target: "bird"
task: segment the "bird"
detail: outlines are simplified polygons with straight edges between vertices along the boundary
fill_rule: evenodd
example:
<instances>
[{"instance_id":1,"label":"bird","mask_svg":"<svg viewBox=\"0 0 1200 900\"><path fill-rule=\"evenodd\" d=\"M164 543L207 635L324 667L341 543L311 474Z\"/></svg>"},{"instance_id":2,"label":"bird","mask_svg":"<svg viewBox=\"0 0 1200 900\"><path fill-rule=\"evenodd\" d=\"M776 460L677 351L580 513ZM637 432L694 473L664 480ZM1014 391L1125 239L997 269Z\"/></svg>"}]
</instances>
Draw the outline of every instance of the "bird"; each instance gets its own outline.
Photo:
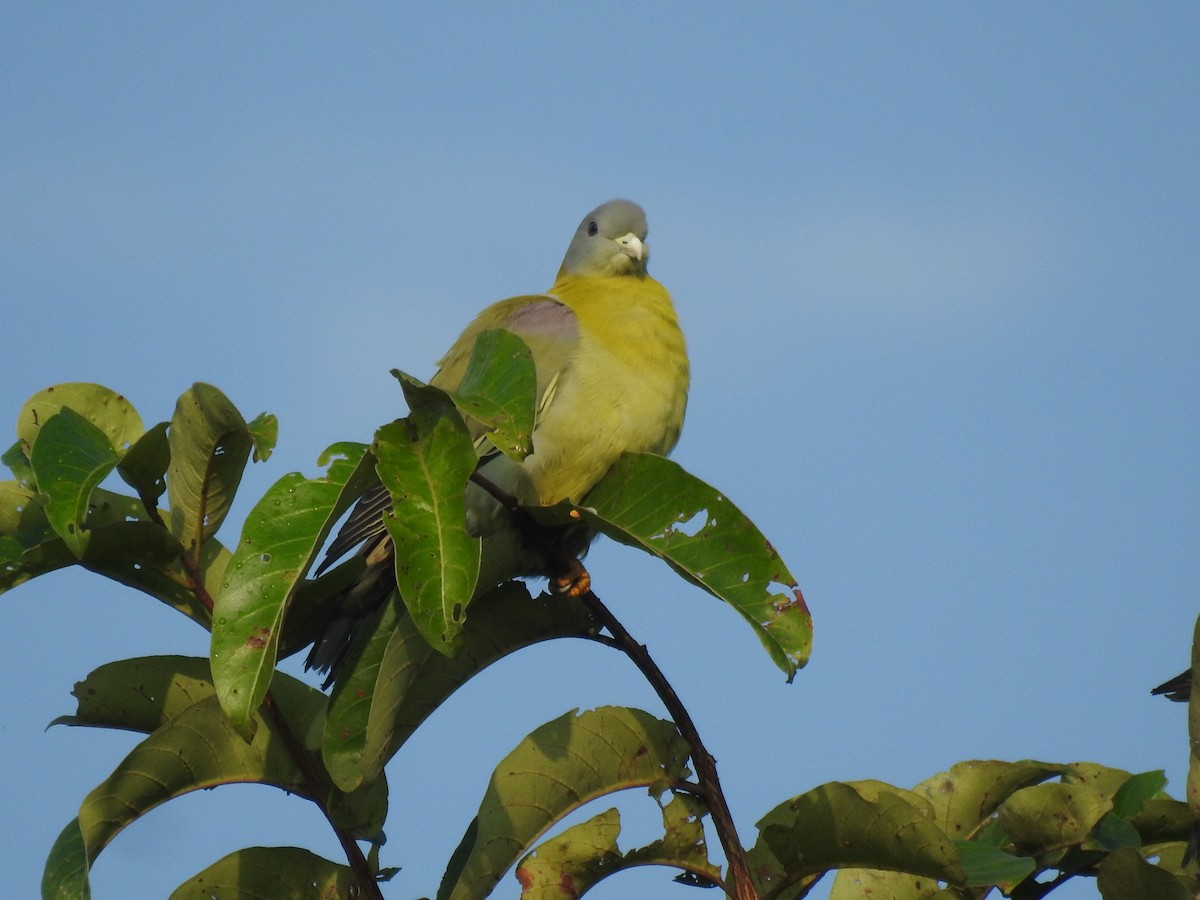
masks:
<instances>
[{"instance_id":1,"label":"bird","mask_svg":"<svg viewBox=\"0 0 1200 900\"><path fill-rule=\"evenodd\" d=\"M1191 696L1192 670L1189 669L1150 690L1152 695L1161 695L1172 701L1181 702L1188 702Z\"/></svg>"},{"instance_id":2,"label":"bird","mask_svg":"<svg viewBox=\"0 0 1200 900\"><path fill-rule=\"evenodd\" d=\"M477 439L477 473L524 506L550 506L566 499L578 503L622 455L631 451L667 455L678 441L686 412L690 369L685 340L670 293L648 273L647 220L642 208L629 200L614 199L589 212L577 226L551 287L544 293L516 296L490 304L472 320L440 361L431 385L452 392L463 379L475 341L485 330L503 328L521 337L530 348L537 376L537 401L531 453L519 463ZM322 687L333 685L354 641L359 623L395 589L393 548L382 519L393 501L381 482L365 491L328 549L316 575L355 547L366 563L362 575L331 602L338 611L310 651L304 667L328 675ZM515 528L510 510L474 482L466 487L467 531L482 539L482 558L475 598L508 579L551 574L549 561ZM560 550L576 558L584 553L595 535L580 524L560 535Z\"/></svg>"}]
</instances>

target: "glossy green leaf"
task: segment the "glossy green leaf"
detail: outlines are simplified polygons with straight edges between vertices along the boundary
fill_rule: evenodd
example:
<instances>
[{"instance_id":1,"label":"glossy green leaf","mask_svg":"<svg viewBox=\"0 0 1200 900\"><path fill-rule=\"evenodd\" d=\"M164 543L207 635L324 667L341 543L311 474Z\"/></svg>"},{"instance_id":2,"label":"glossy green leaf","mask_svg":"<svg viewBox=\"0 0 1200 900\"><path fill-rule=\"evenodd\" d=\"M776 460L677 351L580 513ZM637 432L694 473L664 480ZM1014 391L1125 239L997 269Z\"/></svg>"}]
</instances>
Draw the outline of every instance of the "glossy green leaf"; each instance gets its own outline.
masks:
<instances>
[{"instance_id":1,"label":"glossy green leaf","mask_svg":"<svg viewBox=\"0 0 1200 900\"><path fill-rule=\"evenodd\" d=\"M500 329L483 331L476 340L466 372L456 391L449 394L462 414L481 425L490 442L511 458L521 461L532 451L532 434L535 416L537 377L531 352L525 342L510 332Z\"/></svg>"},{"instance_id":2,"label":"glossy green leaf","mask_svg":"<svg viewBox=\"0 0 1200 900\"><path fill-rule=\"evenodd\" d=\"M1160 795L1166 786L1167 780L1164 770L1156 770L1130 776L1113 795L1113 813L1127 819L1137 815L1148 801Z\"/></svg>"},{"instance_id":3,"label":"glossy green leaf","mask_svg":"<svg viewBox=\"0 0 1200 900\"><path fill-rule=\"evenodd\" d=\"M229 400L215 387L197 382L179 398L169 428L170 463L167 474L167 488L170 510L170 530L193 558L205 540L217 531L228 512L241 479L252 445L252 439L242 416Z\"/></svg>"},{"instance_id":4,"label":"glossy green leaf","mask_svg":"<svg viewBox=\"0 0 1200 900\"><path fill-rule=\"evenodd\" d=\"M750 624L773 660L791 678L808 659L812 638L812 621L796 582L772 545L728 499L666 458L648 454L625 454L587 496L581 511L590 525L615 539L661 557L685 577L732 605Z\"/></svg>"},{"instance_id":5,"label":"glossy green leaf","mask_svg":"<svg viewBox=\"0 0 1200 900\"><path fill-rule=\"evenodd\" d=\"M1137 850L1130 848L1123 848L1108 855L1098 866L1097 883L1101 897L1107 900L1192 900L1193 895L1174 875L1145 861Z\"/></svg>"},{"instance_id":6,"label":"glossy green leaf","mask_svg":"<svg viewBox=\"0 0 1200 900\"><path fill-rule=\"evenodd\" d=\"M163 422L156 425L144 433L123 456L117 467L118 474L128 485L136 490L147 511L156 514L159 500L166 490L165 476L170 462L170 450L168 436L168 423Z\"/></svg>"},{"instance_id":7,"label":"glossy green leaf","mask_svg":"<svg viewBox=\"0 0 1200 900\"><path fill-rule=\"evenodd\" d=\"M294 847L251 847L231 853L182 884L170 896L170 900L248 900L314 900L355 896L357 882L352 870L303 849Z\"/></svg>"},{"instance_id":8,"label":"glossy green leaf","mask_svg":"<svg viewBox=\"0 0 1200 900\"><path fill-rule=\"evenodd\" d=\"M1016 790L1045 781L1062 773L1062 766L1030 760L1015 762L992 760L970 760L955 764L948 771L939 773L916 786L914 792L926 798L934 811L933 819L954 841L974 838L978 830L992 815L1004 800Z\"/></svg>"},{"instance_id":9,"label":"glossy green leaf","mask_svg":"<svg viewBox=\"0 0 1200 900\"><path fill-rule=\"evenodd\" d=\"M522 647L557 637L584 637L593 633L596 627L582 601L574 598L541 596L532 599L522 583L506 583L474 602L466 623L462 648L456 656L450 658L430 647L400 604L389 604L357 659L352 660L331 695L322 753L337 784L346 791L374 779L413 732L456 689L492 663Z\"/></svg>"},{"instance_id":10,"label":"glossy green leaf","mask_svg":"<svg viewBox=\"0 0 1200 900\"><path fill-rule=\"evenodd\" d=\"M1000 807L998 813L999 822L1018 848L1031 853L1040 853L1079 844L1112 807L1112 801L1100 791L1083 784L1045 783L1024 788L1013 793Z\"/></svg>"},{"instance_id":11,"label":"glossy green leaf","mask_svg":"<svg viewBox=\"0 0 1200 900\"><path fill-rule=\"evenodd\" d=\"M266 413L261 413L247 424L247 429L251 437L253 445L253 461L258 462L264 462L271 456L278 439L278 419L274 414Z\"/></svg>"},{"instance_id":12,"label":"glossy green leaf","mask_svg":"<svg viewBox=\"0 0 1200 900\"><path fill-rule=\"evenodd\" d=\"M476 817L452 861L437 895L439 899L462 900L485 897L509 868L556 822L588 801L616 791L640 786L657 790L683 782L687 774L684 764L689 749L673 725L639 710L609 707L583 713L571 712L536 729L497 766Z\"/></svg>"},{"instance_id":13,"label":"glossy green leaf","mask_svg":"<svg viewBox=\"0 0 1200 900\"><path fill-rule=\"evenodd\" d=\"M73 819L62 831L52 846L44 867L41 889L42 900L89 900L91 895L88 875L89 863L78 819Z\"/></svg>"},{"instance_id":14,"label":"glossy green leaf","mask_svg":"<svg viewBox=\"0 0 1200 900\"><path fill-rule=\"evenodd\" d=\"M828 783L779 805L758 823L760 837L749 855L750 868L764 893L783 888L830 868L892 870L959 884L966 878L951 839L930 818L932 811L920 796L875 782L860 784Z\"/></svg>"},{"instance_id":15,"label":"glossy green leaf","mask_svg":"<svg viewBox=\"0 0 1200 900\"><path fill-rule=\"evenodd\" d=\"M392 510L384 515L384 523L394 545L397 586L414 623L428 642L442 652L450 655L460 647L466 610L474 591L480 563L480 542L466 531L465 486L477 463L472 441L460 416L449 402L414 402L416 391L405 387L412 411L409 417L379 428L372 451L377 461L377 471L393 500Z\"/></svg>"},{"instance_id":16,"label":"glossy green leaf","mask_svg":"<svg viewBox=\"0 0 1200 900\"><path fill-rule=\"evenodd\" d=\"M32 467L39 489L45 496L45 513L50 525L76 557L82 556L90 536L85 526L91 493L117 465L119 458L105 433L71 408L65 407L44 422L38 432L30 457Z\"/></svg>"},{"instance_id":17,"label":"glossy green leaf","mask_svg":"<svg viewBox=\"0 0 1200 900\"><path fill-rule=\"evenodd\" d=\"M123 452L140 437L144 429L139 415L126 398L106 387L90 383L65 383L52 386L32 396L18 413L17 434L20 443L28 456L42 426L64 407L69 407L97 427L107 436L110 446L119 453Z\"/></svg>"},{"instance_id":18,"label":"glossy green leaf","mask_svg":"<svg viewBox=\"0 0 1200 900\"><path fill-rule=\"evenodd\" d=\"M1122 847L1139 847L1142 843L1142 839L1135 827L1127 820L1117 815L1113 812L1109 812L1098 822L1089 835L1080 845L1084 850L1100 850L1109 852Z\"/></svg>"},{"instance_id":19,"label":"glossy green leaf","mask_svg":"<svg viewBox=\"0 0 1200 900\"><path fill-rule=\"evenodd\" d=\"M1036 868L1035 861L1027 857L1016 856L986 844L973 841L956 841L955 845L959 853L959 859L966 874L965 883L969 885L988 885L1015 884L1030 875Z\"/></svg>"},{"instance_id":20,"label":"glossy green leaf","mask_svg":"<svg viewBox=\"0 0 1200 900\"><path fill-rule=\"evenodd\" d=\"M326 452L336 454L324 477L309 479L296 472L284 476L275 483L249 513L215 603L211 655L220 701L237 729L247 737L275 668L283 619L290 601L337 519L358 497L374 475L363 444L340 444Z\"/></svg>"}]
</instances>

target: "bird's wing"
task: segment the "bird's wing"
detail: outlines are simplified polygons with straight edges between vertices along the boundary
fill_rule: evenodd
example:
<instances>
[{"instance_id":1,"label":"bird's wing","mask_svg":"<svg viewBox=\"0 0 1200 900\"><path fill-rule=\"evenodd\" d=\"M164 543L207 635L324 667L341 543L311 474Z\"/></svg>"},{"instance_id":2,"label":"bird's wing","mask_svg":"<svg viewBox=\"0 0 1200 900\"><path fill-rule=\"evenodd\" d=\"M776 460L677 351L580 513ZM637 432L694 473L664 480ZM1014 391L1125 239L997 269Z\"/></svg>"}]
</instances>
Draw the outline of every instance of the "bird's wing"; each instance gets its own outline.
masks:
<instances>
[{"instance_id":1,"label":"bird's wing","mask_svg":"<svg viewBox=\"0 0 1200 900\"><path fill-rule=\"evenodd\" d=\"M578 326L574 312L566 305L551 295L528 295L508 299L488 307L471 323L440 362L440 367L431 384L452 391L461 381L465 373L475 341L480 333L491 328L504 328L520 336L530 347L538 377L538 408L539 415L552 398L559 374L567 366L578 342ZM364 493L330 545L315 574L320 575L342 556L358 545L373 546L376 540L387 533L382 516L392 503L384 484L376 483ZM476 445L484 454L481 463L497 452L487 441L477 440Z\"/></svg>"}]
</instances>

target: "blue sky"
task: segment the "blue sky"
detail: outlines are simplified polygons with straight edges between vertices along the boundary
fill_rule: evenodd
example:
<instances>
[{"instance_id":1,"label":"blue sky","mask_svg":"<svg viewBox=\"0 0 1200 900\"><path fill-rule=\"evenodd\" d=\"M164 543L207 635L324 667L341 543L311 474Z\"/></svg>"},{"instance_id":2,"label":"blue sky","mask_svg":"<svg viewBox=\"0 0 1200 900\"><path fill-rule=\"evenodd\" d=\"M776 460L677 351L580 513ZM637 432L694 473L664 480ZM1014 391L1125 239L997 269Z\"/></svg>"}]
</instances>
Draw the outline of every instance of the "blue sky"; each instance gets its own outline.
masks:
<instances>
[{"instance_id":1,"label":"blue sky","mask_svg":"<svg viewBox=\"0 0 1200 900\"><path fill-rule=\"evenodd\" d=\"M149 424L169 417L176 397L197 379L219 385L248 417L267 409L281 419L278 453L249 473L223 539L232 544L251 501L285 471L315 472L315 456L334 440L362 440L401 411L391 366L423 375L484 303L548 287L579 216L614 195L640 201L651 221L652 271L675 295L695 370L687 423L675 459L728 494L771 538L800 580L816 620L814 660L788 687L735 614L632 551L600 544L588 559L597 590L671 676L715 754L744 839L774 803L828 780L872 777L908 786L967 758L1093 760L1135 771L1163 768L1182 797L1187 758L1185 711L1146 692L1186 664L1200 583L1196 396L1200 342L1200 96L1195 59L1200 12L1194 4L772 4L758 9L702 2L666 6L528 4L518 7L239 4L8 7L0 37L0 262L7 358L0 411L11 423L28 395L57 381L99 381L128 395ZM207 636L151 600L69 571L25 585L0 599L0 678L7 687L0 750L7 774L0 865L12 896L34 896L45 852L84 796L134 744L133 735L44 726L73 708L70 686L108 659L159 653L205 653ZM568 709L614 703L660 708L626 661L604 648L563 643L506 660L458 693L394 760L385 863L404 867L388 897L430 895L496 763L525 733ZM164 805L115 839L93 868L94 897L159 896L224 853L249 844L295 843L338 858L314 807L266 788L233 786ZM616 878L594 896L686 896L662 871ZM650 838L657 815L646 798L628 798L626 847ZM1089 883L1054 896L1096 897Z\"/></svg>"}]
</instances>

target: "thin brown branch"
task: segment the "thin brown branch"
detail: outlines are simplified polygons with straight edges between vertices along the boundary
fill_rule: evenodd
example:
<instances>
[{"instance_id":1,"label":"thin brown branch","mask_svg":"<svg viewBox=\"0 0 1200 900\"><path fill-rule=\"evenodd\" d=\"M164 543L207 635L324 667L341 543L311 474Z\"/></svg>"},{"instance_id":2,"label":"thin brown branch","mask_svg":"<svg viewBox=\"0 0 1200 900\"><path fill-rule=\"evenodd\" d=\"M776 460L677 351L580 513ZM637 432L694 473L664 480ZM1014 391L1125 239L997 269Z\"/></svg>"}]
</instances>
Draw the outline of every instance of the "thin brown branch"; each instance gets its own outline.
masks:
<instances>
[{"instance_id":1,"label":"thin brown branch","mask_svg":"<svg viewBox=\"0 0 1200 900\"><path fill-rule=\"evenodd\" d=\"M262 704L275 729L304 778L310 799L318 806L335 833L353 871L360 890L358 897L367 900L383 900L383 896L372 868L352 834L336 824L324 799L325 794L324 781L307 751L295 736L272 694L268 691Z\"/></svg>"},{"instance_id":2,"label":"thin brown branch","mask_svg":"<svg viewBox=\"0 0 1200 900\"><path fill-rule=\"evenodd\" d=\"M726 855L728 870L723 889L737 900L760 900L751 879L745 851L740 842L728 803L719 780L715 759L705 746L691 717L672 685L654 661L645 646L636 641L593 591L589 589L579 594L591 611L612 636L614 643L636 666L657 694L689 746L698 781L698 793L706 801L720 843ZM513 497L476 471L471 478L509 511L515 522L542 553L551 569L551 576L564 576L580 566L579 561L565 556L548 536L546 530L537 524Z\"/></svg>"}]
</instances>

